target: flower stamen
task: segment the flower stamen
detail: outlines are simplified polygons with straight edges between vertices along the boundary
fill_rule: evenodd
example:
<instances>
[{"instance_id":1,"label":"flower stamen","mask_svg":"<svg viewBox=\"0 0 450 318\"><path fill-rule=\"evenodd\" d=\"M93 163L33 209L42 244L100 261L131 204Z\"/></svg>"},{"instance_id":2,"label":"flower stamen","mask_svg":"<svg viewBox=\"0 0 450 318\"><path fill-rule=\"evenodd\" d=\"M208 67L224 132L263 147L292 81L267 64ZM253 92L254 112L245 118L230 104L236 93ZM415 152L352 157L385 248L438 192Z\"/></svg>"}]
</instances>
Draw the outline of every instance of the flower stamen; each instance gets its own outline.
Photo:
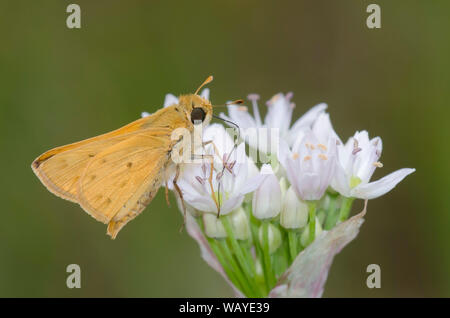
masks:
<instances>
[{"instance_id":1,"label":"flower stamen","mask_svg":"<svg viewBox=\"0 0 450 318\"><path fill-rule=\"evenodd\" d=\"M373 165L374 166L378 168L382 168L383 166L383 164L381 162L377 161L378 162L374 162Z\"/></svg>"},{"instance_id":2,"label":"flower stamen","mask_svg":"<svg viewBox=\"0 0 450 318\"><path fill-rule=\"evenodd\" d=\"M320 149L324 151L327 151L327 147L325 145L321 144L317 144L317 147Z\"/></svg>"},{"instance_id":3,"label":"flower stamen","mask_svg":"<svg viewBox=\"0 0 450 318\"><path fill-rule=\"evenodd\" d=\"M199 176L197 176L195 177L198 182L202 185L204 185L204 180Z\"/></svg>"},{"instance_id":4,"label":"flower stamen","mask_svg":"<svg viewBox=\"0 0 450 318\"><path fill-rule=\"evenodd\" d=\"M323 160L328 160L328 158L324 153L323 155L322 153L318 155L319 158Z\"/></svg>"}]
</instances>

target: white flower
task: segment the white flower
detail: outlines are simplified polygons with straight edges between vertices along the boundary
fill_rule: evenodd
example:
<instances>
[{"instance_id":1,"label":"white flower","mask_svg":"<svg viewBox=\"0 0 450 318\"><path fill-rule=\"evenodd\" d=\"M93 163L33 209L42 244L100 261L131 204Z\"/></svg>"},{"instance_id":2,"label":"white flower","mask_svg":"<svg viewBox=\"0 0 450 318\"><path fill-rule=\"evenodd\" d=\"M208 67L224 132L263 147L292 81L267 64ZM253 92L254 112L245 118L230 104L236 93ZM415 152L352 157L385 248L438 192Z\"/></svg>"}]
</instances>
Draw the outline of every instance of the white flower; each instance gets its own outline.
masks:
<instances>
[{"instance_id":1,"label":"white flower","mask_svg":"<svg viewBox=\"0 0 450 318\"><path fill-rule=\"evenodd\" d=\"M174 104L178 104L179 101L177 97L170 93L168 94L166 94L163 106L165 107L163 108L170 106ZM209 90L210 89L206 88L201 91L200 96L204 98L205 99L209 100ZM145 111L141 113L141 117L146 117L152 114Z\"/></svg>"},{"instance_id":2,"label":"white flower","mask_svg":"<svg viewBox=\"0 0 450 318\"><path fill-rule=\"evenodd\" d=\"M277 150L272 148L278 144L278 137L287 140L288 144L292 145L300 131L306 128L310 128L317 117L320 114L326 109L327 105L323 103L317 105L311 109L296 121L290 129L293 109L296 106L290 100L294 94L291 93L285 94L279 93L267 102L268 110L263 123L261 119L257 102L259 96L255 94L248 95L248 99L252 101L253 109L253 116L249 114L246 106L228 105L228 117L221 112L220 117L233 122L240 127L241 135L252 148L257 149L265 153L275 152Z\"/></svg>"},{"instance_id":3,"label":"white flower","mask_svg":"<svg viewBox=\"0 0 450 318\"><path fill-rule=\"evenodd\" d=\"M415 169L406 168L398 170L390 174L375 182L369 182L372 175L377 167L382 167L382 164L378 161L381 155L382 147L382 143L381 138L377 137L370 140L367 131L356 132L354 136L349 139L345 145L338 145L337 166L334 179L331 184L334 189L344 196L349 197L354 197L362 199L373 199L382 195L388 192L392 189L402 180L408 175L415 171Z\"/></svg>"},{"instance_id":4,"label":"white flower","mask_svg":"<svg viewBox=\"0 0 450 318\"><path fill-rule=\"evenodd\" d=\"M249 164L248 159L245 153L245 144L241 143L233 152L234 144L222 125L214 124L206 128L203 135L205 141L213 139L214 143L219 150L219 154L215 154L214 147L210 144L206 146L206 153L216 156L211 183L209 181L211 174L211 167L208 160L204 159L202 163L184 164L182 174L177 183L181 190L183 195L183 199L194 208L202 212L217 213L219 204L221 215L225 215L238 208L242 203L246 194L255 190L263 180L264 176L259 173L255 176L250 177ZM227 168L223 169L223 164L216 164L222 161L219 158L226 159Z\"/></svg>"},{"instance_id":5,"label":"white flower","mask_svg":"<svg viewBox=\"0 0 450 318\"><path fill-rule=\"evenodd\" d=\"M261 219L268 219L276 217L280 213L281 209L281 201L282 197L281 190L279 182L272 169L270 165L264 164L261 169L261 173L266 176L265 177L261 184L255 191L253 195L252 208L253 214L256 218Z\"/></svg>"},{"instance_id":6,"label":"white flower","mask_svg":"<svg viewBox=\"0 0 450 318\"><path fill-rule=\"evenodd\" d=\"M298 141L295 142L291 152L286 142L280 141L279 161L286 171L287 177L296 193L299 198L303 200L317 200L321 198L329 185L331 181L335 169L336 151L336 139L331 137L324 143L319 142L317 137L323 130L321 126L317 126L315 131L307 131L305 136L300 136Z\"/></svg>"}]
</instances>

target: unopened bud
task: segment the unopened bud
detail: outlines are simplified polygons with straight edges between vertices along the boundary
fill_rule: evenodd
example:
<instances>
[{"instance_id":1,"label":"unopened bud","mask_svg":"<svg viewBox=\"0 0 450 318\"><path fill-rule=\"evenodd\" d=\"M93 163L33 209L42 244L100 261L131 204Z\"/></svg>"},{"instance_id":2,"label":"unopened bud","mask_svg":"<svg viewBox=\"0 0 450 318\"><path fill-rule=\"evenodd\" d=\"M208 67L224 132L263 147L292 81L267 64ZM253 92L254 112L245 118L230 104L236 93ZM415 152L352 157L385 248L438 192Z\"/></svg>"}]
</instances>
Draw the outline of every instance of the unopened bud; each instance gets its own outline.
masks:
<instances>
[{"instance_id":1,"label":"unopened bud","mask_svg":"<svg viewBox=\"0 0 450 318\"><path fill-rule=\"evenodd\" d=\"M303 232L300 239L301 241L302 246L307 246L309 242L309 226L307 226ZM315 225L315 237L320 236L318 235L322 232L322 228L318 218L316 216Z\"/></svg>"},{"instance_id":2,"label":"unopened bud","mask_svg":"<svg viewBox=\"0 0 450 318\"><path fill-rule=\"evenodd\" d=\"M247 240L250 236L250 230L249 221L247 215L242 207L240 207L240 208L231 213L230 216L231 221L233 229L233 232L236 238L240 240Z\"/></svg>"},{"instance_id":3,"label":"unopened bud","mask_svg":"<svg viewBox=\"0 0 450 318\"><path fill-rule=\"evenodd\" d=\"M284 228L291 229L295 229L304 227L307 223L308 219L308 205L302 201L298 199L295 192L291 186L287 191L285 196L283 202L282 208L280 216L280 223Z\"/></svg>"},{"instance_id":4,"label":"unopened bud","mask_svg":"<svg viewBox=\"0 0 450 318\"><path fill-rule=\"evenodd\" d=\"M205 231L206 235L211 238L224 238L227 236L224 227L220 218L217 218L217 215L209 213L204 213L203 215L203 219Z\"/></svg>"},{"instance_id":5,"label":"unopened bud","mask_svg":"<svg viewBox=\"0 0 450 318\"><path fill-rule=\"evenodd\" d=\"M276 251L281 244L282 242L282 237L279 229L270 223L269 222L268 229L269 253L271 254ZM259 233L258 233L261 246L264 246L264 239L263 241L264 236L263 235L264 227L262 224L259 228Z\"/></svg>"},{"instance_id":6,"label":"unopened bud","mask_svg":"<svg viewBox=\"0 0 450 318\"><path fill-rule=\"evenodd\" d=\"M280 213L281 207L281 191L279 183L277 178L273 172L270 165L265 164L261 169L261 173L266 175L265 179L253 194L252 208L252 212L255 217L259 219L270 219L276 217Z\"/></svg>"}]
</instances>

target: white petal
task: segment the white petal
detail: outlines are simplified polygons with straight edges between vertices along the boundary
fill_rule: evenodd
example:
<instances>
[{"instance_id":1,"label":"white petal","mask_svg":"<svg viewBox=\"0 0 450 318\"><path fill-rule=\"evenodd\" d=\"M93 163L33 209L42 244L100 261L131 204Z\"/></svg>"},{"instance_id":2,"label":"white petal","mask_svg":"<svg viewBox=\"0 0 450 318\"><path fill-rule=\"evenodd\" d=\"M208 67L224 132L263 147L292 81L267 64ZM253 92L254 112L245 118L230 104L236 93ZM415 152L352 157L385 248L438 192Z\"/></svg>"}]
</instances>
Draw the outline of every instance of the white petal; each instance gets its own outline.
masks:
<instances>
[{"instance_id":1,"label":"white petal","mask_svg":"<svg viewBox=\"0 0 450 318\"><path fill-rule=\"evenodd\" d=\"M147 117L151 115L151 113L146 112L142 112L141 115L142 119L143 117Z\"/></svg>"},{"instance_id":2,"label":"white petal","mask_svg":"<svg viewBox=\"0 0 450 318\"><path fill-rule=\"evenodd\" d=\"M231 212L239 207L242 203L244 199L244 195L236 195L232 196L225 201L221 207L220 211L220 215L225 215Z\"/></svg>"},{"instance_id":3,"label":"white petal","mask_svg":"<svg viewBox=\"0 0 450 318\"><path fill-rule=\"evenodd\" d=\"M338 192L342 195L346 197L350 197L350 180L346 173L345 169L343 168L339 162L336 162L336 168L334 174L334 176L330 184L333 189Z\"/></svg>"},{"instance_id":4,"label":"white petal","mask_svg":"<svg viewBox=\"0 0 450 318\"><path fill-rule=\"evenodd\" d=\"M201 97L207 100L209 100L210 90L208 88L204 88L200 94Z\"/></svg>"},{"instance_id":5,"label":"white petal","mask_svg":"<svg viewBox=\"0 0 450 318\"><path fill-rule=\"evenodd\" d=\"M244 194L246 194L255 191L260 185L268 175L265 175L259 174L257 175L252 177L248 179L244 186L239 190L239 193Z\"/></svg>"},{"instance_id":6,"label":"white petal","mask_svg":"<svg viewBox=\"0 0 450 318\"><path fill-rule=\"evenodd\" d=\"M172 94L171 95L170 93L165 96L164 107L166 107L170 106L174 104L178 104L178 98Z\"/></svg>"},{"instance_id":7,"label":"white petal","mask_svg":"<svg viewBox=\"0 0 450 318\"><path fill-rule=\"evenodd\" d=\"M288 142L292 145L296 138L295 137L299 131L306 127L311 127L314 122L321 113L324 112L328 105L324 103L320 103L309 110L295 122L289 132L288 138Z\"/></svg>"},{"instance_id":8,"label":"white petal","mask_svg":"<svg viewBox=\"0 0 450 318\"><path fill-rule=\"evenodd\" d=\"M408 175L414 172L415 169L408 168L404 168L396 171L386 176L381 179L367 184L363 184L358 186L352 190L352 196L363 199L373 199L383 195L391 190L401 181Z\"/></svg>"},{"instance_id":9,"label":"white petal","mask_svg":"<svg viewBox=\"0 0 450 318\"><path fill-rule=\"evenodd\" d=\"M265 123L267 127L272 128L279 128L282 135L288 131L290 124L292 116L293 107L289 99L290 97L281 93L279 93L273 97L268 103L268 111L265 118Z\"/></svg>"},{"instance_id":10,"label":"white petal","mask_svg":"<svg viewBox=\"0 0 450 318\"><path fill-rule=\"evenodd\" d=\"M313 125L312 129L317 138L320 143L325 144L326 144L330 137L338 140L339 144L343 143L342 142L336 133L331 123L329 114L327 113L321 113L316 120Z\"/></svg>"},{"instance_id":11,"label":"white petal","mask_svg":"<svg viewBox=\"0 0 450 318\"><path fill-rule=\"evenodd\" d=\"M245 129L251 127L257 127L256 122L252 116L249 113L243 106L233 105L228 105L228 112L229 116L228 120L229 120L239 126L240 129Z\"/></svg>"}]
</instances>

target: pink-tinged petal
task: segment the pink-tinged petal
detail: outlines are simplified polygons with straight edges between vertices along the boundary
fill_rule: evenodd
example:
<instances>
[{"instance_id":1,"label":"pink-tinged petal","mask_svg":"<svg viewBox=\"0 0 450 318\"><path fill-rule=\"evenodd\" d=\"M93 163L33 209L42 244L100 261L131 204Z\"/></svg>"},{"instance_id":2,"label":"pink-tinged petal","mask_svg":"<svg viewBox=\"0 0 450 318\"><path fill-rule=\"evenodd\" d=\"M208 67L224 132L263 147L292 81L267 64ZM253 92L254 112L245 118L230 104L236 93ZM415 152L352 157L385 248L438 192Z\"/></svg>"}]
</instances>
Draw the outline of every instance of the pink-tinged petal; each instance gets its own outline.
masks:
<instances>
[{"instance_id":1,"label":"pink-tinged petal","mask_svg":"<svg viewBox=\"0 0 450 318\"><path fill-rule=\"evenodd\" d=\"M364 221L363 217L366 212L367 200L363 211L344 222L339 224L329 231L322 232L314 241L311 245L310 245L298 255L291 266L280 278L274 289L269 293L269 297L284 298L302 297L313 298L321 297L323 292L325 283L334 257L338 253L357 236L360 227Z\"/></svg>"},{"instance_id":2,"label":"pink-tinged petal","mask_svg":"<svg viewBox=\"0 0 450 318\"><path fill-rule=\"evenodd\" d=\"M202 257L208 265L218 272L232 288L236 296L243 298L244 296L231 282L228 278L219 262L210 247L205 237L201 231L198 225L193 216L186 214L186 228L188 233L199 245Z\"/></svg>"},{"instance_id":3,"label":"pink-tinged petal","mask_svg":"<svg viewBox=\"0 0 450 318\"><path fill-rule=\"evenodd\" d=\"M170 93L165 96L164 107L166 107L170 106L174 104L178 104L178 98L172 94L171 95Z\"/></svg>"},{"instance_id":4,"label":"pink-tinged petal","mask_svg":"<svg viewBox=\"0 0 450 318\"><path fill-rule=\"evenodd\" d=\"M381 179L367 184L363 184L358 186L352 190L352 196L357 198L366 199L373 199L383 195L391 190L401 181L408 175L415 171L415 169L409 168L404 168L396 171L386 176Z\"/></svg>"}]
</instances>

